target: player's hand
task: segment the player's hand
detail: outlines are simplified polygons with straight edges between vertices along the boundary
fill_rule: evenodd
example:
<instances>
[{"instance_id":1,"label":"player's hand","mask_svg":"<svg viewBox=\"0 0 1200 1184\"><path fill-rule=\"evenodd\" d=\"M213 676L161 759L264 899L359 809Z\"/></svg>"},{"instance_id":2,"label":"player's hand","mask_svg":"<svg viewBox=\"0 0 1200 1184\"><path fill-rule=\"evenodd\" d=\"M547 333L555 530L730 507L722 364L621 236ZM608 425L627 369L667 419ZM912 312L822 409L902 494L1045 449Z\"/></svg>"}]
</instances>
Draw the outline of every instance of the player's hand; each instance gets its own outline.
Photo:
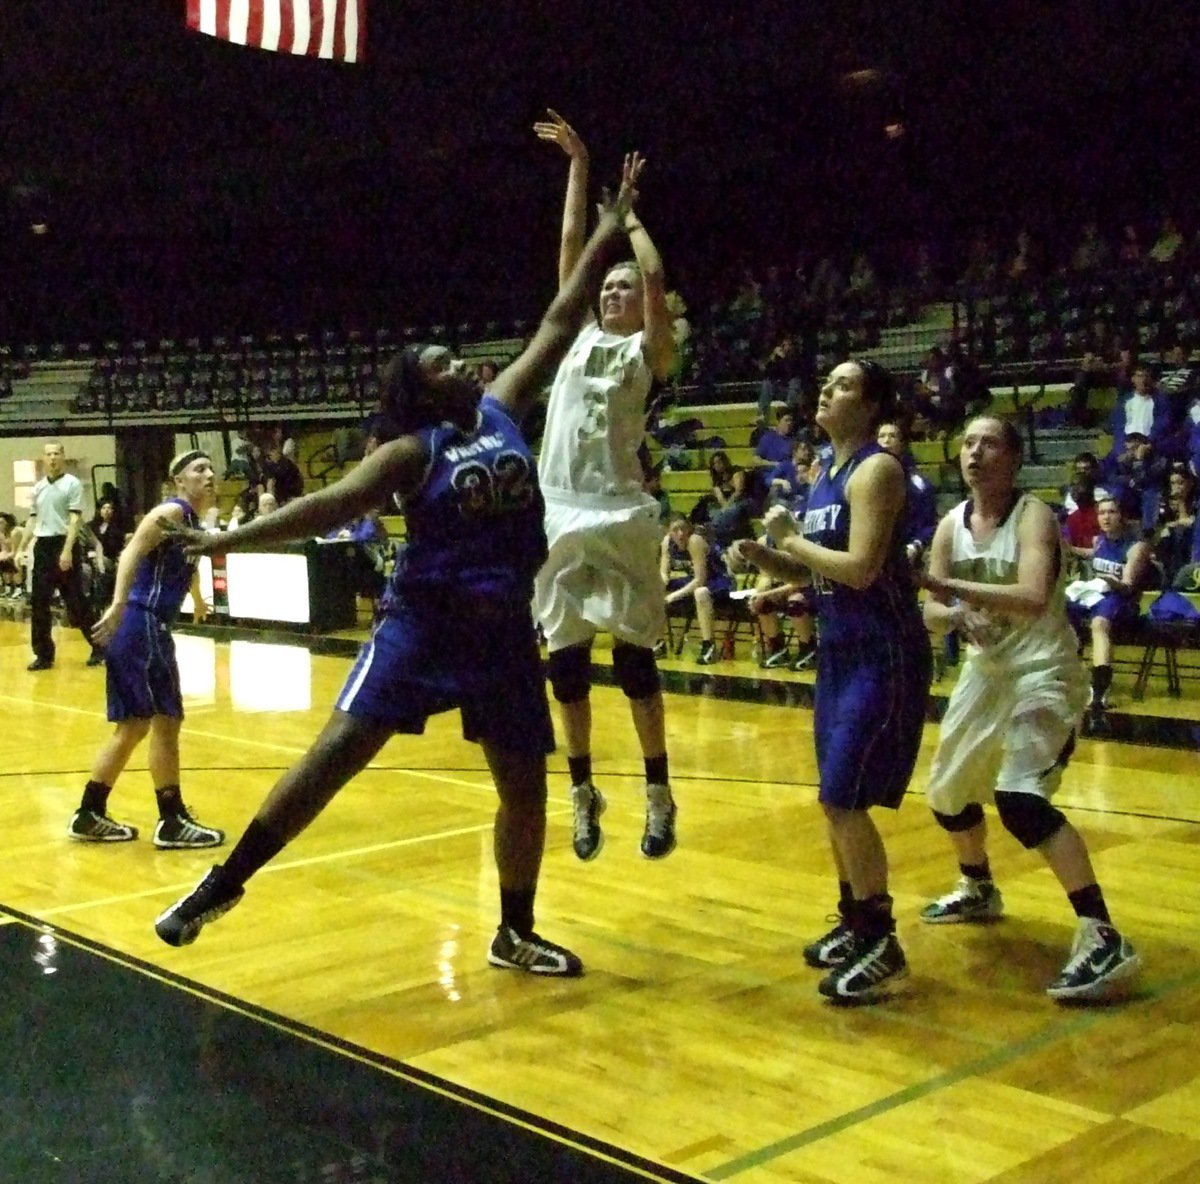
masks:
<instances>
[{"instance_id":1,"label":"player's hand","mask_svg":"<svg viewBox=\"0 0 1200 1184\"><path fill-rule=\"evenodd\" d=\"M1121 593L1125 592L1125 586L1120 579L1107 573L1103 573L1098 576L1108 587L1111 591Z\"/></svg>"},{"instance_id":2,"label":"player's hand","mask_svg":"<svg viewBox=\"0 0 1200 1184\"><path fill-rule=\"evenodd\" d=\"M162 535L182 545L184 553L189 556L210 555L223 552L232 541L227 539L225 535L212 533L202 530L189 528L164 516L159 523Z\"/></svg>"},{"instance_id":3,"label":"player's hand","mask_svg":"<svg viewBox=\"0 0 1200 1184\"><path fill-rule=\"evenodd\" d=\"M747 573L751 568L751 562L746 553L746 545L750 540L740 539L734 541L724 552L726 566L731 574L738 575Z\"/></svg>"},{"instance_id":4,"label":"player's hand","mask_svg":"<svg viewBox=\"0 0 1200 1184\"><path fill-rule=\"evenodd\" d=\"M73 554L69 551L63 551L59 558L58 565L60 570L65 573L70 571L73 566Z\"/></svg>"},{"instance_id":5,"label":"player's hand","mask_svg":"<svg viewBox=\"0 0 1200 1184\"><path fill-rule=\"evenodd\" d=\"M212 613L212 605L202 598L197 598L193 597L193 623L199 624L206 620Z\"/></svg>"},{"instance_id":6,"label":"player's hand","mask_svg":"<svg viewBox=\"0 0 1200 1184\"><path fill-rule=\"evenodd\" d=\"M124 615L125 603L114 601L94 625L90 634L92 642L99 648L107 648L118 628Z\"/></svg>"},{"instance_id":7,"label":"player's hand","mask_svg":"<svg viewBox=\"0 0 1200 1184\"><path fill-rule=\"evenodd\" d=\"M957 614L957 628L967 639L970 643L985 649L999 640L1002 633L1001 625L985 610L977 609L960 604Z\"/></svg>"},{"instance_id":8,"label":"player's hand","mask_svg":"<svg viewBox=\"0 0 1200 1184\"><path fill-rule=\"evenodd\" d=\"M646 163L645 159L638 151L626 154L623 163L622 178L617 197L617 205L626 215L631 214L639 195L638 184Z\"/></svg>"},{"instance_id":9,"label":"player's hand","mask_svg":"<svg viewBox=\"0 0 1200 1184\"><path fill-rule=\"evenodd\" d=\"M562 116L548 107L545 120L536 121L533 126L536 135L543 141L556 143L569 157L583 161L588 160L588 152L581 138Z\"/></svg>"},{"instance_id":10,"label":"player's hand","mask_svg":"<svg viewBox=\"0 0 1200 1184\"><path fill-rule=\"evenodd\" d=\"M787 508L779 504L770 508L764 517L764 525L768 534L774 542L778 544L797 533L799 524L795 518Z\"/></svg>"}]
</instances>

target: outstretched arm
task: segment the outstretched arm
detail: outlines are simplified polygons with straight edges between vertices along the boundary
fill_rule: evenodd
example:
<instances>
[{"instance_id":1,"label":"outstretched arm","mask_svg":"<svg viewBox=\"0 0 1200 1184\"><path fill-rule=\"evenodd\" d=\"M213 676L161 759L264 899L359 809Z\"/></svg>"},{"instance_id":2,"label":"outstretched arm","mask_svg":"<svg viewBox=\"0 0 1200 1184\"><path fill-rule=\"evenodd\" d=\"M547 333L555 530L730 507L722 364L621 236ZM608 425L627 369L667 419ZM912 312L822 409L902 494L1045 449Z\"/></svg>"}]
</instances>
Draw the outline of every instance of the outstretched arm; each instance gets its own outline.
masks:
<instances>
[{"instance_id":1,"label":"outstretched arm","mask_svg":"<svg viewBox=\"0 0 1200 1184\"><path fill-rule=\"evenodd\" d=\"M672 331L672 318L666 302L665 275L662 260L657 248L633 206L637 198L637 181L645 164L645 158L635 152L625 157L622 185L622 192L628 191L629 210L623 224L642 277L644 328L643 342L646 361L654 375L661 380L667 377L673 366L676 348Z\"/></svg>"},{"instance_id":2,"label":"outstretched arm","mask_svg":"<svg viewBox=\"0 0 1200 1184\"><path fill-rule=\"evenodd\" d=\"M545 313L530 343L522 354L496 378L489 393L505 406L518 421L523 418L553 370L562 359L574 338L591 294L599 284L609 243L620 234L626 207L619 201L602 203L598 223L569 278Z\"/></svg>"},{"instance_id":3,"label":"outstretched arm","mask_svg":"<svg viewBox=\"0 0 1200 1184\"><path fill-rule=\"evenodd\" d=\"M570 159L564 209L558 273L560 291L566 285L583 251L586 238L587 210L587 193L589 158L587 150L582 140L572 127L555 110L547 109L547 119L534 123L534 130L540 140L557 143Z\"/></svg>"}]
</instances>

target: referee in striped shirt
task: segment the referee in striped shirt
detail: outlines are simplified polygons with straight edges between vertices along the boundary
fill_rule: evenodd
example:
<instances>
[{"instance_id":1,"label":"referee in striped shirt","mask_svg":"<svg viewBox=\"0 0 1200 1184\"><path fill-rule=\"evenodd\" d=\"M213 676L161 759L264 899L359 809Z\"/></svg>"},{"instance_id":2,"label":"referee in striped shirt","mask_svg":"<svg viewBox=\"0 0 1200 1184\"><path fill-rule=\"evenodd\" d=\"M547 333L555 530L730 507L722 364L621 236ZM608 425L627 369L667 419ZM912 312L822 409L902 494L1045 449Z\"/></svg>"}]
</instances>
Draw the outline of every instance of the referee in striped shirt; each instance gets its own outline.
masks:
<instances>
[{"instance_id":1,"label":"referee in striped shirt","mask_svg":"<svg viewBox=\"0 0 1200 1184\"><path fill-rule=\"evenodd\" d=\"M90 646L93 618L82 588L80 568L81 548L76 547L82 513L83 486L78 478L65 471L65 450L60 442L47 442L44 447L45 475L34 485L30 517L27 523L26 563L32 554L31 624L34 659L26 669L32 671L50 669L54 664L55 648L52 632L51 603L55 587L60 590L71 620L81 631ZM103 663L103 652L93 646L87 664L92 667Z\"/></svg>"}]
</instances>

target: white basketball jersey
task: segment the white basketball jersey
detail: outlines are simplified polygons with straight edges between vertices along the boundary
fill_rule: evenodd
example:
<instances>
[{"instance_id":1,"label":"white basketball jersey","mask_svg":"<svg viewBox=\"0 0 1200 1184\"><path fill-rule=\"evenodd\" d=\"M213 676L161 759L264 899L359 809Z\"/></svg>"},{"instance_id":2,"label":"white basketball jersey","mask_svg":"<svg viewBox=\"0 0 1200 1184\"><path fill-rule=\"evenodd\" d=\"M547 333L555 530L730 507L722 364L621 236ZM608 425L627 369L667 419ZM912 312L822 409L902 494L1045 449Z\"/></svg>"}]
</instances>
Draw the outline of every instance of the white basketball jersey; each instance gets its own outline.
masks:
<instances>
[{"instance_id":1,"label":"white basketball jersey","mask_svg":"<svg viewBox=\"0 0 1200 1184\"><path fill-rule=\"evenodd\" d=\"M1060 551L1059 570L1049 604L1038 617L991 615L1002 630L997 641L981 649L971 649L989 663L1003 664L1014 671L1028 669L1031 665L1067 662L1078 666L1077 641L1068 621L1065 608L1066 562ZM953 530L950 576L955 579L991 585L1015 584L1018 578L1019 548L1017 533L1020 521L1029 503L1037 499L1022 494L1008 515L985 544L978 544L970 531L967 516L969 502L963 501L951 511Z\"/></svg>"},{"instance_id":2,"label":"white basketball jersey","mask_svg":"<svg viewBox=\"0 0 1200 1184\"><path fill-rule=\"evenodd\" d=\"M645 500L642 471L637 451L645 436L646 400L653 377L642 355L643 333L620 337L606 332L593 320L583 328L560 365L551 389L539 460L539 481L546 491L616 499L627 504Z\"/></svg>"}]
</instances>

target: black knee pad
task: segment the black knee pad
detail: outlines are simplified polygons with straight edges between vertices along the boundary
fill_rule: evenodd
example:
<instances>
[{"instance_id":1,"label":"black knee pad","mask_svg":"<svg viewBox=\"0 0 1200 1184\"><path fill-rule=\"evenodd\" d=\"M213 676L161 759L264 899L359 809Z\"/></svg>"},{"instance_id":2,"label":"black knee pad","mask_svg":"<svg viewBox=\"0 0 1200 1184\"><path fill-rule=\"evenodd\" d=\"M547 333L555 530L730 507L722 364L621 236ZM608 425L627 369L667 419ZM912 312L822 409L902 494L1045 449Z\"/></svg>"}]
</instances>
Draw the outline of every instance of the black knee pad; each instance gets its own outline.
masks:
<instances>
[{"instance_id":1,"label":"black knee pad","mask_svg":"<svg viewBox=\"0 0 1200 1184\"><path fill-rule=\"evenodd\" d=\"M934 810L933 814L939 825L948 832L953 833L965 832L978 825L983 819L983 811L980 803L969 803L960 813L952 815L944 814Z\"/></svg>"},{"instance_id":2,"label":"black knee pad","mask_svg":"<svg viewBox=\"0 0 1200 1184\"><path fill-rule=\"evenodd\" d=\"M996 805L1001 821L1008 831L1027 849L1035 849L1055 834L1066 822L1065 816L1047 801L1037 795L1028 793L997 791L995 795Z\"/></svg>"},{"instance_id":3,"label":"black knee pad","mask_svg":"<svg viewBox=\"0 0 1200 1184\"><path fill-rule=\"evenodd\" d=\"M567 647L550 653L548 659L548 672L554 696L558 702L566 704L581 702L589 697L591 682L591 661L590 646L582 644Z\"/></svg>"},{"instance_id":4,"label":"black knee pad","mask_svg":"<svg viewBox=\"0 0 1200 1184\"><path fill-rule=\"evenodd\" d=\"M626 696L633 701L653 696L660 688L659 672L651 649L618 641L613 647L613 669L615 680Z\"/></svg>"}]
</instances>

